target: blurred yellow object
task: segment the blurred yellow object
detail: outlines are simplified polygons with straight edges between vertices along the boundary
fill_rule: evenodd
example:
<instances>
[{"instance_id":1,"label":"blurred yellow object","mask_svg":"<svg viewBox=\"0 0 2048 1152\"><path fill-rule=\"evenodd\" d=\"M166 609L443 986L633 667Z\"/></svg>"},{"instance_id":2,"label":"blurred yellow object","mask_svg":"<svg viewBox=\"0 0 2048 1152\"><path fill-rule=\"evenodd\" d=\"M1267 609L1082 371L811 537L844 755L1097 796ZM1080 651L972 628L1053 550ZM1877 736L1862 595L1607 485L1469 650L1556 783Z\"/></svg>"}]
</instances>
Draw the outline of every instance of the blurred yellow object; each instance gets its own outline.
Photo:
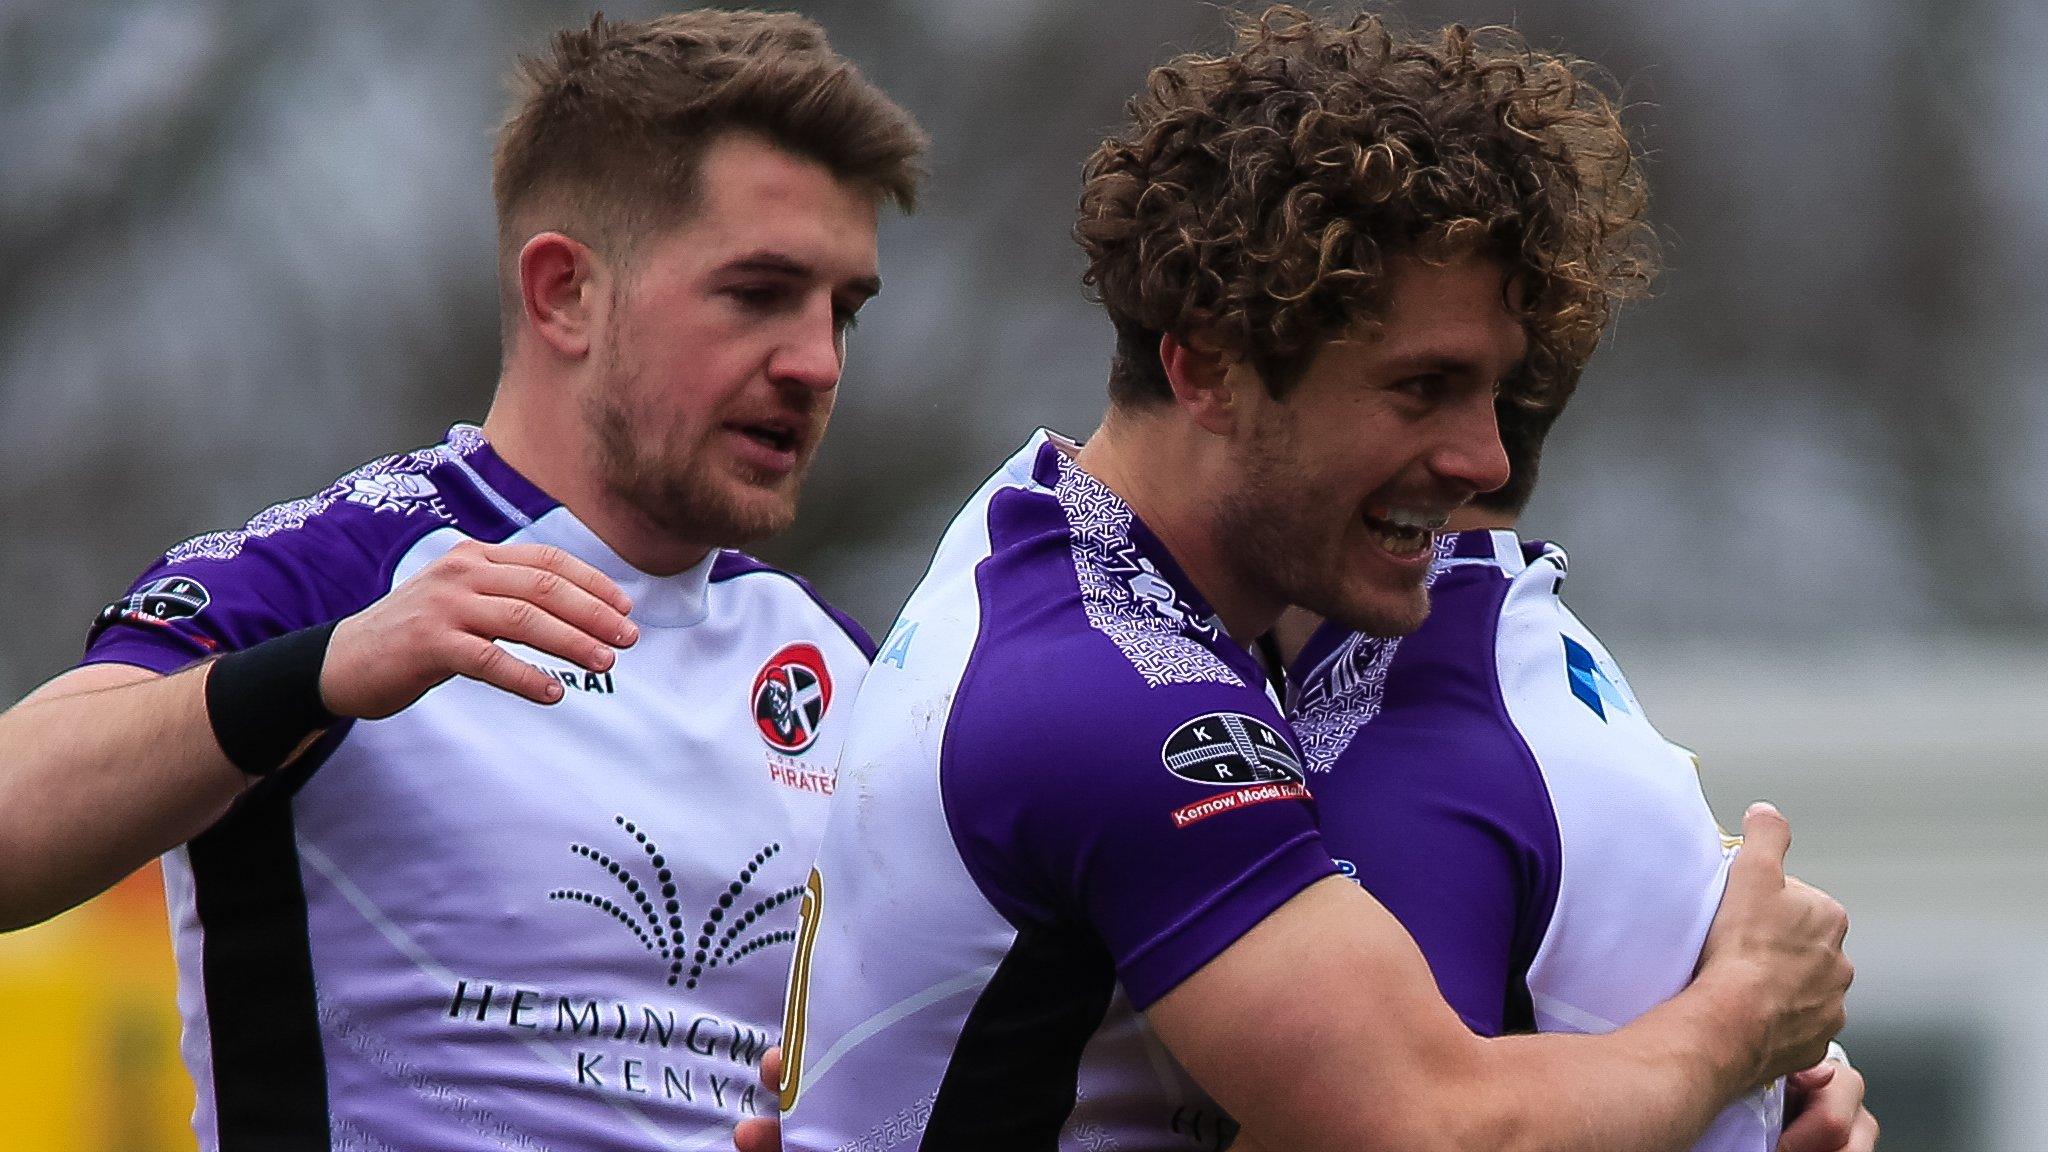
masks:
<instances>
[{"instance_id":1,"label":"blurred yellow object","mask_svg":"<svg viewBox=\"0 0 2048 1152\"><path fill-rule=\"evenodd\" d=\"M194 1091L179 1059L175 978L159 871L154 863L100 897L43 925L0 937L0 1148L13 1152L186 1152L196 1147L189 1123Z\"/></svg>"}]
</instances>

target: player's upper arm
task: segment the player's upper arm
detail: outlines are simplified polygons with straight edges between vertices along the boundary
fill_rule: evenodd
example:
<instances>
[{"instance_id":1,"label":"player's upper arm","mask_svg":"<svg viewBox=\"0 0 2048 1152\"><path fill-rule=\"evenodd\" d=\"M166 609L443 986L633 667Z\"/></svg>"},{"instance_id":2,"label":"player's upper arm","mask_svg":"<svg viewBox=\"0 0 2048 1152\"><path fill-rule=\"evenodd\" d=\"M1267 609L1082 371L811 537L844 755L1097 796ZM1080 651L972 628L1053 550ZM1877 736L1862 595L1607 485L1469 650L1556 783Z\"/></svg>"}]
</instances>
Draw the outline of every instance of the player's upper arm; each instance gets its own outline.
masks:
<instances>
[{"instance_id":1,"label":"player's upper arm","mask_svg":"<svg viewBox=\"0 0 2048 1152\"><path fill-rule=\"evenodd\" d=\"M1451 1096L1476 1069L1484 1042L1470 1033L1437 993L1424 958L1396 921L1353 883L1330 877L1303 890L1146 1010L1152 1029L1191 1075L1263 1146L1301 1150L1375 1148L1408 1150L1461 1147Z\"/></svg>"},{"instance_id":2,"label":"player's upper arm","mask_svg":"<svg viewBox=\"0 0 2048 1152\"><path fill-rule=\"evenodd\" d=\"M1100 647L1084 643L1029 650L1026 660L983 665L956 697L942 758L947 815L964 862L994 906L1016 926L1063 924L1100 938L1131 1004L1142 1009L1295 894L1336 869L1318 836L1296 749L1278 712L1256 687L1212 682L1147 686L1128 665L1101 660Z\"/></svg>"},{"instance_id":3,"label":"player's upper arm","mask_svg":"<svg viewBox=\"0 0 2048 1152\"><path fill-rule=\"evenodd\" d=\"M24 705L40 702L46 702L103 691L158 678L161 673L135 665L115 663L104 663L76 667L53 678L33 691L20 702Z\"/></svg>"}]
</instances>

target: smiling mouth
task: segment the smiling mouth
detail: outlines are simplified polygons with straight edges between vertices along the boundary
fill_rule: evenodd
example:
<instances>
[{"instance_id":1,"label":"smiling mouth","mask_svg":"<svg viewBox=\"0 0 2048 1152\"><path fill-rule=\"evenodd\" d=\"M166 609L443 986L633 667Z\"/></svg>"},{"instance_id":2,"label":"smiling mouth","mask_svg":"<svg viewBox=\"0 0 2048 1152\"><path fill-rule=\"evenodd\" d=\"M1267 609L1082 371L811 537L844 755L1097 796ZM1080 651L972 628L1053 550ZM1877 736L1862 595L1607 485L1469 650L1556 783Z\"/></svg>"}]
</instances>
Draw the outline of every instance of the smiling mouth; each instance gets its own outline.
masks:
<instances>
[{"instance_id":1,"label":"smiling mouth","mask_svg":"<svg viewBox=\"0 0 2048 1152\"><path fill-rule=\"evenodd\" d=\"M1431 548L1437 534L1448 520L1448 513L1376 506L1362 517L1375 542L1384 551L1396 559L1409 560L1418 558Z\"/></svg>"}]
</instances>

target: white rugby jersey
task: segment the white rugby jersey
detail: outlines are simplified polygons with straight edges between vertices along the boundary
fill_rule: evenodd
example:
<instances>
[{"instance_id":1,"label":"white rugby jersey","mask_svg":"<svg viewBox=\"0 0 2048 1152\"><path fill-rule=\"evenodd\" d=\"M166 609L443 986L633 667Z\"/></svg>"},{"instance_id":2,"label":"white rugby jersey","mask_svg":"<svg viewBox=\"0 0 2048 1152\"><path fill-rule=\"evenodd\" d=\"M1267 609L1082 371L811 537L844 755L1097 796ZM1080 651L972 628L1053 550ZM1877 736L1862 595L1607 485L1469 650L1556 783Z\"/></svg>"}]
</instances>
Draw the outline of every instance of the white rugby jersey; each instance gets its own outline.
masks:
<instances>
[{"instance_id":1,"label":"white rugby jersey","mask_svg":"<svg viewBox=\"0 0 2048 1152\"><path fill-rule=\"evenodd\" d=\"M1558 597L1568 563L1562 550L1503 531L1472 531L1445 537L1433 575L1431 612L1421 629L1404 639L1370 639L1326 625L1297 658L1291 715L1304 750L1327 845L1346 869L1399 919L1422 947L1444 994L1475 1032L1531 1031L1608 1032L1677 993L1689 982L1722 894L1736 841L1724 836L1705 803L1693 757L1657 733L1609 653ZM1759 1152L1774 1147L1783 1118L1781 1084L1725 1109L1698 1147L1713 1152Z\"/></svg>"},{"instance_id":2,"label":"white rugby jersey","mask_svg":"<svg viewBox=\"0 0 2048 1152\"><path fill-rule=\"evenodd\" d=\"M605 572L630 594L640 637L608 673L590 674L528 649L514 650L562 679L564 699L544 707L470 680L451 680L393 718L339 724L299 763L253 787L219 823L164 860L179 971L184 1055L199 1092L195 1124L203 1149L371 1152L726 1148L736 1120L773 1111L756 1067L776 1040L799 897L822 826L846 719L869 657L866 637L793 578L732 552L716 552L690 571L661 579L633 570L572 515L499 460L476 429L457 426L442 445L367 465L315 496L268 509L242 530L203 536L173 549L100 617L85 658L173 672L194 660L356 612L464 539L555 544Z\"/></svg>"},{"instance_id":3,"label":"white rugby jersey","mask_svg":"<svg viewBox=\"0 0 2048 1152\"><path fill-rule=\"evenodd\" d=\"M1040 433L975 494L944 535L931 566L884 644L853 712L830 821L807 896L786 1024L783 1141L789 1152L826 1150L1219 1149L1236 1130L1173 1061L1137 1015L1309 883L1335 872L1316 832L1292 738L1255 660L1227 637L1165 550L1124 503Z\"/></svg>"}]
</instances>

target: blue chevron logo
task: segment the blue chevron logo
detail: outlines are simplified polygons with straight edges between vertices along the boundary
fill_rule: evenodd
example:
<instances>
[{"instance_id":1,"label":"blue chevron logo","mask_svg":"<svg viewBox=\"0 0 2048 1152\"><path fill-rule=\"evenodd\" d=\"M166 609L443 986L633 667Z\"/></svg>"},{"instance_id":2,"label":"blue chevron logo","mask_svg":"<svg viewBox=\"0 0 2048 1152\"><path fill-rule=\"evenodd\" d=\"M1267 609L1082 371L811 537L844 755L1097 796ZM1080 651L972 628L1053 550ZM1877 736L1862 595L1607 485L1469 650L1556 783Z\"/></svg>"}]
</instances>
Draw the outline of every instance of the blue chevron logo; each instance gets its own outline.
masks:
<instances>
[{"instance_id":1,"label":"blue chevron logo","mask_svg":"<svg viewBox=\"0 0 2048 1152\"><path fill-rule=\"evenodd\" d=\"M1612 680L1598 665L1592 653L1568 636L1563 638L1568 677L1573 694L1606 723L1608 719L1607 709L1611 707L1623 714L1629 714L1630 710L1621 693Z\"/></svg>"}]
</instances>

